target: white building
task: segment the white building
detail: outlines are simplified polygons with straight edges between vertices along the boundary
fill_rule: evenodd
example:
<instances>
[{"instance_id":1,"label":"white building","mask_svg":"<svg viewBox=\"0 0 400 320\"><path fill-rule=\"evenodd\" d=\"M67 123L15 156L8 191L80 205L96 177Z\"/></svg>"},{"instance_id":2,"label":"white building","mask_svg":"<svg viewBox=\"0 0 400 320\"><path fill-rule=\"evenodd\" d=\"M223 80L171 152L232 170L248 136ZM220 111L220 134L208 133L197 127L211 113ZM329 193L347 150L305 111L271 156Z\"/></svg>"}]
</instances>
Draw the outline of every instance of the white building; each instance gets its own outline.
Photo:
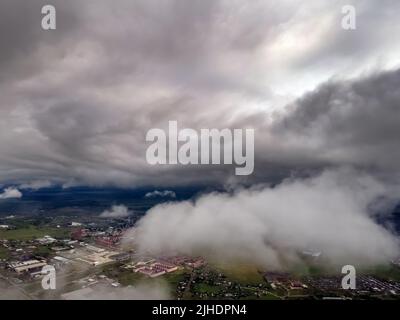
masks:
<instances>
[{"instance_id":1,"label":"white building","mask_svg":"<svg viewBox=\"0 0 400 320\"><path fill-rule=\"evenodd\" d=\"M48 264L44 261L36 260L29 260L27 261L10 263L9 265L10 269L11 267L15 272L20 273L34 269L41 268Z\"/></svg>"}]
</instances>

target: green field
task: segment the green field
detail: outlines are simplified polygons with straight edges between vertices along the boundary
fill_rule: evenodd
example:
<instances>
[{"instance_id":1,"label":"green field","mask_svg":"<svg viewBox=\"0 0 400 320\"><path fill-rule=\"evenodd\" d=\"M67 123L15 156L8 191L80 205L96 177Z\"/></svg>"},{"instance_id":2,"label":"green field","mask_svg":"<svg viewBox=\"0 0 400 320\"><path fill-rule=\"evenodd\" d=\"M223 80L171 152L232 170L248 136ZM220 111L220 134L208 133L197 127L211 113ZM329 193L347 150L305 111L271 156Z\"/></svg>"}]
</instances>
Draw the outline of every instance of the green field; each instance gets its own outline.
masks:
<instances>
[{"instance_id":1,"label":"green field","mask_svg":"<svg viewBox=\"0 0 400 320\"><path fill-rule=\"evenodd\" d=\"M37 246L37 248L32 252L36 255L46 258L50 256L52 252L51 248L49 246L43 245L39 245L41 246Z\"/></svg>"},{"instance_id":2,"label":"green field","mask_svg":"<svg viewBox=\"0 0 400 320\"><path fill-rule=\"evenodd\" d=\"M4 247L0 247L0 259L8 259L9 255L9 251L5 248Z\"/></svg>"},{"instance_id":3,"label":"green field","mask_svg":"<svg viewBox=\"0 0 400 320\"><path fill-rule=\"evenodd\" d=\"M363 269L358 272L361 274L372 274L376 276L384 279L388 279L396 281L400 281L400 268L390 265L383 265L379 266L375 266L377 267Z\"/></svg>"},{"instance_id":4,"label":"green field","mask_svg":"<svg viewBox=\"0 0 400 320\"><path fill-rule=\"evenodd\" d=\"M15 240L19 240L23 241L30 240L48 235L57 238L63 238L68 237L70 233L68 229L53 228L47 227L42 227L30 226L24 228L8 230L0 230L0 239Z\"/></svg>"},{"instance_id":5,"label":"green field","mask_svg":"<svg viewBox=\"0 0 400 320\"><path fill-rule=\"evenodd\" d=\"M178 286L179 282L183 281L186 275L188 275L188 271L183 269L178 269L177 271L170 273L164 275L159 278L162 279L168 282L171 286L175 288Z\"/></svg>"},{"instance_id":6,"label":"green field","mask_svg":"<svg viewBox=\"0 0 400 320\"><path fill-rule=\"evenodd\" d=\"M260 284L264 284L265 282L262 275L255 266L251 265L243 264L227 265L229 264L219 264L211 267L216 270L215 271L224 273L229 280L243 284L256 285Z\"/></svg>"},{"instance_id":7,"label":"green field","mask_svg":"<svg viewBox=\"0 0 400 320\"><path fill-rule=\"evenodd\" d=\"M203 283L197 283L199 284L195 284L194 289L195 292L201 293L214 294L218 293L221 289L219 286L214 286Z\"/></svg>"}]
</instances>

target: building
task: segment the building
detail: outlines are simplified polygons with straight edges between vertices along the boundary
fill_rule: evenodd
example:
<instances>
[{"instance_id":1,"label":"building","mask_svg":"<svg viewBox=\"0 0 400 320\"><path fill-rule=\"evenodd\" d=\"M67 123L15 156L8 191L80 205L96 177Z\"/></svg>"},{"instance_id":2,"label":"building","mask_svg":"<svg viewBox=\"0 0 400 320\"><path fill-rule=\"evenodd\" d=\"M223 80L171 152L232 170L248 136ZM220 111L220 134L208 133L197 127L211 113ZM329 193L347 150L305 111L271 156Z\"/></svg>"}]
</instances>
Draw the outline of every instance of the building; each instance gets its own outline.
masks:
<instances>
[{"instance_id":1,"label":"building","mask_svg":"<svg viewBox=\"0 0 400 320\"><path fill-rule=\"evenodd\" d=\"M166 262L169 263L180 266L187 266L193 268L198 268L205 265L206 263L205 259L201 257L178 256L177 256L169 256L165 257L161 257L161 260Z\"/></svg>"},{"instance_id":2,"label":"building","mask_svg":"<svg viewBox=\"0 0 400 320\"><path fill-rule=\"evenodd\" d=\"M28 261L9 263L9 267L19 274L25 272L33 272L43 268L43 266L47 265L46 261L40 260L28 260Z\"/></svg>"},{"instance_id":3,"label":"building","mask_svg":"<svg viewBox=\"0 0 400 320\"><path fill-rule=\"evenodd\" d=\"M80 228L72 232L71 233L71 238L74 240L79 240L79 241L83 239L83 238L87 236L87 235L86 231L82 228Z\"/></svg>"},{"instance_id":4,"label":"building","mask_svg":"<svg viewBox=\"0 0 400 320\"><path fill-rule=\"evenodd\" d=\"M265 280L269 283L284 283L289 281L290 279L290 274L285 272L266 272L264 275Z\"/></svg>"},{"instance_id":5,"label":"building","mask_svg":"<svg viewBox=\"0 0 400 320\"><path fill-rule=\"evenodd\" d=\"M53 259L55 265L59 266L58 267L69 264L71 261L72 260L59 256L55 256Z\"/></svg>"},{"instance_id":6,"label":"building","mask_svg":"<svg viewBox=\"0 0 400 320\"><path fill-rule=\"evenodd\" d=\"M106 251L105 249L96 247L91 245L86 245L86 247L85 248L90 251L97 253L101 253Z\"/></svg>"},{"instance_id":7,"label":"building","mask_svg":"<svg viewBox=\"0 0 400 320\"><path fill-rule=\"evenodd\" d=\"M40 244L44 245L49 244L51 244L57 241L57 240L47 235L42 238L38 238L37 240Z\"/></svg>"},{"instance_id":8,"label":"building","mask_svg":"<svg viewBox=\"0 0 400 320\"><path fill-rule=\"evenodd\" d=\"M71 226L74 227L78 227L82 226L82 224L77 222L71 222Z\"/></svg>"},{"instance_id":9,"label":"building","mask_svg":"<svg viewBox=\"0 0 400 320\"><path fill-rule=\"evenodd\" d=\"M124 252L126 253L120 253L109 257L112 259L118 262L123 261L129 260L131 257L131 255L132 254Z\"/></svg>"},{"instance_id":10,"label":"building","mask_svg":"<svg viewBox=\"0 0 400 320\"><path fill-rule=\"evenodd\" d=\"M89 264L93 266L96 266L115 261L110 257L115 255L118 253L111 251L107 251L103 249L99 250L103 250L99 252L95 251L90 251L88 250L77 258L76 259L84 262ZM88 252L92 252L88 254L87 255Z\"/></svg>"},{"instance_id":11,"label":"building","mask_svg":"<svg viewBox=\"0 0 400 320\"><path fill-rule=\"evenodd\" d=\"M156 262L149 265L147 265L134 270L134 272L139 272L148 276L152 278L160 276L164 274L176 271L179 268L176 266L171 264L160 262Z\"/></svg>"},{"instance_id":12,"label":"building","mask_svg":"<svg viewBox=\"0 0 400 320\"><path fill-rule=\"evenodd\" d=\"M302 256L305 258L309 259L316 260L320 257L322 253L319 251L308 250L304 250L303 252L302 250Z\"/></svg>"},{"instance_id":13,"label":"building","mask_svg":"<svg viewBox=\"0 0 400 320\"><path fill-rule=\"evenodd\" d=\"M152 278L154 278L162 275L166 273L164 270L156 270L150 267L144 267L137 270L137 272L139 272Z\"/></svg>"},{"instance_id":14,"label":"building","mask_svg":"<svg viewBox=\"0 0 400 320\"><path fill-rule=\"evenodd\" d=\"M97 238L96 239L96 244L107 248L114 248L118 245L120 241L120 237L118 236L102 236Z\"/></svg>"}]
</instances>

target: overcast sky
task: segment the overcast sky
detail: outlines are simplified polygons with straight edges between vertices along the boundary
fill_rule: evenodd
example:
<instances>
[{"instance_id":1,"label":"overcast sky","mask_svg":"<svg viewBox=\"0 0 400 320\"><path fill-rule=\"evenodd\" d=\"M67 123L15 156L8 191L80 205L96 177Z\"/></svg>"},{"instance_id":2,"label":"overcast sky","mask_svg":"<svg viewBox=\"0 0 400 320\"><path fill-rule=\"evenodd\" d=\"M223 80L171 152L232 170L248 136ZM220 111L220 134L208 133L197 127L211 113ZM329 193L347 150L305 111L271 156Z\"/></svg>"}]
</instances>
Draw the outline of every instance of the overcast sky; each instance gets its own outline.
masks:
<instances>
[{"instance_id":1,"label":"overcast sky","mask_svg":"<svg viewBox=\"0 0 400 320\"><path fill-rule=\"evenodd\" d=\"M324 1L169 0L152 1L60 0L0 0L0 184L45 186L54 183L65 185L85 185L134 187L147 184L160 185L192 184L217 182L225 184L237 180L233 169L220 166L181 167L175 166L153 167L146 163L146 132L154 127L166 128L169 120L177 120L179 128L254 128L256 137L256 166L252 176L244 178L248 181L273 181L296 172L349 165L386 176L397 176L400 159L400 43L394 36L400 34L400 2L396 0ZM57 29L52 31L41 30L41 7L50 3L57 9ZM357 30L346 31L341 28L343 4L353 4L357 11Z\"/></svg>"}]
</instances>

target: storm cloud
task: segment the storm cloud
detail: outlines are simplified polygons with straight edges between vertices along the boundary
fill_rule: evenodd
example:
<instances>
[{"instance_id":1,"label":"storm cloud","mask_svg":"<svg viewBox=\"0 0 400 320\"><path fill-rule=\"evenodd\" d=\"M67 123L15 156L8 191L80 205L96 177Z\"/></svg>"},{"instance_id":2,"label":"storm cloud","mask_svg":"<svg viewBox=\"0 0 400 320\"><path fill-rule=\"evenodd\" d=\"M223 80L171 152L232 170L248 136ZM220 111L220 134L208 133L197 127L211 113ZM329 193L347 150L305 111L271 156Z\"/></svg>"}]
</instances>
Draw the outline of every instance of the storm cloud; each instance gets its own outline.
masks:
<instances>
[{"instance_id":1,"label":"storm cloud","mask_svg":"<svg viewBox=\"0 0 400 320\"><path fill-rule=\"evenodd\" d=\"M20 186L76 185L134 187L142 185L163 186L198 184L214 184L278 182L295 172L321 170L332 166L351 165L392 177L398 175L397 164L399 160L398 118L400 78L399 44L392 36L399 33L400 26L395 14L400 8L399 1L309 1L303 3L287 0L278 3L270 1L212 0L119 1L114 4L104 0L70 1L51 1L57 11L57 30L45 31L41 29L41 8L47 1L2 0L0 6L0 41L2 48L0 55L0 184ZM146 147L145 134L151 128L167 128L168 120L177 120L179 128L254 128L256 137L255 168L253 176L237 179L231 166L149 166L145 158ZM344 4L353 4L357 11L357 30L346 31L341 28L341 9Z\"/></svg>"}]
</instances>

